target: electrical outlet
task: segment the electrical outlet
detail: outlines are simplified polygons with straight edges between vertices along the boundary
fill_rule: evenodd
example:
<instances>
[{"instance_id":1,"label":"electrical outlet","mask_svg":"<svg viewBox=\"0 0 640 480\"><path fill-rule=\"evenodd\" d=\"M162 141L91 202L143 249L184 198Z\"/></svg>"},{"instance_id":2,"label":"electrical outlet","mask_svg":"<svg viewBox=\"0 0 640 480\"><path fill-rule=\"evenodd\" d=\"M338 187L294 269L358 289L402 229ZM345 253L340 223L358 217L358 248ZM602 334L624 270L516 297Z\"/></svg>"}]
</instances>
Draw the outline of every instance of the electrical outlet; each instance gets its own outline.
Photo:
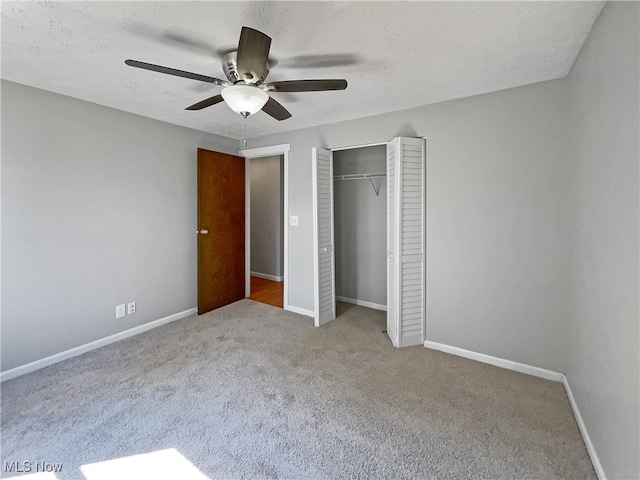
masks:
<instances>
[{"instance_id":1,"label":"electrical outlet","mask_svg":"<svg viewBox=\"0 0 640 480\"><path fill-rule=\"evenodd\" d=\"M129 302L127 306L127 313L130 314L134 314L136 311L136 303L134 302Z\"/></svg>"},{"instance_id":2,"label":"electrical outlet","mask_svg":"<svg viewBox=\"0 0 640 480\"><path fill-rule=\"evenodd\" d=\"M299 221L298 216L291 216L290 219L290 225L293 226L297 226L299 225Z\"/></svg>"},{"instance_id":3,"label":"electrical outlet","mask_svg":"<svg viewBox=\"0 0 640 480\"><path fill-rule=\"evenodd\" d=\"M126 308L125 304L121 304L116 306L116 319L118 319L123 317L126 315L125 306Z\"/></svg>"}]
</instances>

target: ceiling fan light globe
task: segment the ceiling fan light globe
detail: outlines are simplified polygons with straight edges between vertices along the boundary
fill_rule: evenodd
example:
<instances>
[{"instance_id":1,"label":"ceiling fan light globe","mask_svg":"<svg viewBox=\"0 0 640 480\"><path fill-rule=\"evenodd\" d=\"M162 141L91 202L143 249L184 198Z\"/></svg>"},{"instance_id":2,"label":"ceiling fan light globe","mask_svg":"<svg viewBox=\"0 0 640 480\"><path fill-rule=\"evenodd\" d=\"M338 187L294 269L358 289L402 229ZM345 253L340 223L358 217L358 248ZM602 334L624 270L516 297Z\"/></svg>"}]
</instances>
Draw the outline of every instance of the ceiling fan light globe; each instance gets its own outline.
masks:
<instances>
[{"instance_id":1,"label":"ceiling fan light globe","mask_svg":"<svg viewBox=\"0 0 640 480\"><path fill-rule=\"evenodd\" d=\"M224 88L221 92L222 97L230 108L237 113L251 115L261 110L269 98L268 94L259 88L247 85L233 85Z\"/></svg>"}]
</instances>

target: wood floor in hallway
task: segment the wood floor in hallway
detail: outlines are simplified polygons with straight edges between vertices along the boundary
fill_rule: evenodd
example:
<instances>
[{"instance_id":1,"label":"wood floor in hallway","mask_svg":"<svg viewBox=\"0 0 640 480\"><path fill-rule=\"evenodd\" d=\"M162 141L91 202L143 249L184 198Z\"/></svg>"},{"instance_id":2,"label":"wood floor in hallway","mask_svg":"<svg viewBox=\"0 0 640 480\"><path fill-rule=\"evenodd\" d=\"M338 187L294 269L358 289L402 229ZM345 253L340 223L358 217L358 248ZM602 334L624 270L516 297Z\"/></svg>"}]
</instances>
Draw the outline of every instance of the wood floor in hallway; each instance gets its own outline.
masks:
<instances>
[{"instance_id":1,"label":"wood floor in hallway","mask_svg":"<svg viewBox=\"0 0 640 480\"><path fill-rule=\"evenodd\" d=\"M283 302L284 282L278 282L257 277L251 276L250 292L251 292L249 299L281 308L283 308Z\"/></svg>"}]
</instances>

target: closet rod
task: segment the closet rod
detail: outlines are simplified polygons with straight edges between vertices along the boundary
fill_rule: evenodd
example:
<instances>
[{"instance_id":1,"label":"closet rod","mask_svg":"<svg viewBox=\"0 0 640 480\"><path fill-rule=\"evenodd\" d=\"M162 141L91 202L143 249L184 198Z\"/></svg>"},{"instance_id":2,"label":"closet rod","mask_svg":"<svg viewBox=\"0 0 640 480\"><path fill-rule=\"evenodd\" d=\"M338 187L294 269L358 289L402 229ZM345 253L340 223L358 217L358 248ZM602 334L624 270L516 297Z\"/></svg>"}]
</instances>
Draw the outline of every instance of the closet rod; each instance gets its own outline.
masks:
<instances>
[{"instance_id":1,"label":"closet rod","mask_svg":"<svg viewBox=\"0 0 640 480\"><path fill-rule=\"evenodd\" d=\"M365 174L357 174L343 175L339 175L333 176L334 180L353 180L364 179L375 178L386 177L386 173L367 173Z\"/></svg>"}]
</instances>

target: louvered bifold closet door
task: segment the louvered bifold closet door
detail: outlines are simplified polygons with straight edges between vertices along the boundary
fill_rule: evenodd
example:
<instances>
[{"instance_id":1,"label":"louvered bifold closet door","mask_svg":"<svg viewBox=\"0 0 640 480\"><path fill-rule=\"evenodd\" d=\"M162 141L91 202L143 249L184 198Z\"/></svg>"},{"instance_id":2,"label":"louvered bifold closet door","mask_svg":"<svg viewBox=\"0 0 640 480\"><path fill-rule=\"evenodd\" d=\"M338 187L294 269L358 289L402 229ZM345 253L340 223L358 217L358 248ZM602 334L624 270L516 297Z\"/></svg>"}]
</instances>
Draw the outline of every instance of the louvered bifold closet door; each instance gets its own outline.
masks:
<instances>
[{"instance_id":1,"label":"louvered bifold closet door","mask_svg":"<svg viewBox=\"0 0 640 480\"><path fill-rule=\"evenodd\" d=\"M335 319L336 312L335 307L335 269L334 246L334 212L333 189L333 164L331 151L317 148L313 148L312 152L313 158L314 243L315 291L315 325L319 326Z\"/></svg>"},{"instance_id":2,"label":"louvered bifold closet door","mask_svg":"<svg viewBox=\"0 0 640 480\"><path fill-rule=\"evenodd\" d=\"M425 298L425 145L425 139L399 137L396 143L396 210L397 242L395 255L397 272L398 292L396 309L398 317L398 346L421 345L424 340Z\"/></svg>"},{"instance_id":3,"label":"louvered bifold closet door","mask_svg":"<svg viewBox=\"0 0 640 480\"><path fill-rule=\"evenodd\" d=\"M396 211L396 164L398 139L394 139L393 141L387 144L387 333L394 346L399 346L399 342L398 331L399 333L396 299L398 295L398 284L397 279L398 271L395 256L397 249L397 243L398 231Z\"/></svg>"}]
</instances>

